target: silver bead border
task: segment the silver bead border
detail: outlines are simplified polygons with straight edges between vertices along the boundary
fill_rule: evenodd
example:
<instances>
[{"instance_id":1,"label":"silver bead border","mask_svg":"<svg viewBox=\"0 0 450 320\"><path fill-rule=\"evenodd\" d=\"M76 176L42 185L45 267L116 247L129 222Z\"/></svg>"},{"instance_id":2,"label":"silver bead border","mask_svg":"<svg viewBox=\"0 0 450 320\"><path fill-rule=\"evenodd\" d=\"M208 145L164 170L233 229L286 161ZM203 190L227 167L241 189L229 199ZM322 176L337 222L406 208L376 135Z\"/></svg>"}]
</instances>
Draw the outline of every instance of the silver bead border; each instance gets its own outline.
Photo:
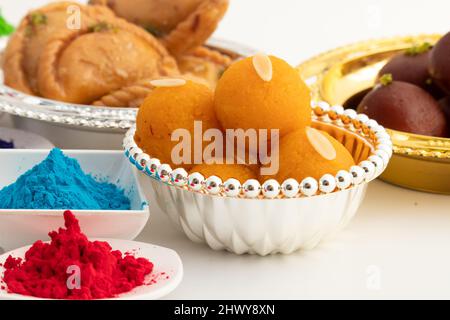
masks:
<instances>
[{"instance_id":1,"label":"silver bead border","mask_svg":"<svg viewBox=\"0 0 450 320\"><path fill-rule=\"evenodd\" d=\"M231 180L237 185L236 178L222 181L217 177L204 177L199 173L193 173L189 175L181 168L172 169L168 164L161 164L159 160L144 153L136 144L134 140L136 129L135 124L128 130L123 141L123 146L126 156L133 165L150 177L171 186L205 194L218 196L253 199L284 199L317 196L337 192L355 187L369 182L379 177L386 168L393 153L393 147L391 139L386 130L374 120L370 119L365 114L358 114L353 110L345 109L341 106L331 106L324 102L312 102L313 119L332 124L351 131L372 142L374 149L367 159L347 170L341 170L334 176L327 174L317 180L310 177L298 182L292 178L280 183L274 180L269 180L262 185L256 180L250 180L238 183L239 193L233 192L233 196L225 189L225 185L229 185ZM212 182L214 187L210 186Z\"/></svg>"}]
</instances>

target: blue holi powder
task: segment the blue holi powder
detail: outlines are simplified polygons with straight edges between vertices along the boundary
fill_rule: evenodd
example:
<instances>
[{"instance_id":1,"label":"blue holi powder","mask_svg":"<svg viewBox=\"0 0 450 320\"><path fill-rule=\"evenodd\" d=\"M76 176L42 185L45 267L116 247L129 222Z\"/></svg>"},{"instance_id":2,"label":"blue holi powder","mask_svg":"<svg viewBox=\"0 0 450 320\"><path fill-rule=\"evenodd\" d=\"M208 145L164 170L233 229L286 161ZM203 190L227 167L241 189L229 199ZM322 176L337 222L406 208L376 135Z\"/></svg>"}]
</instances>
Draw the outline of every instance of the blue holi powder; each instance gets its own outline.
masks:
<instances>
[{"instance_id":1,"label":"blue holi powder","mask_svg":"<svg viewBox=\"0 0 450 320\"><path fill-rule=\"evenodd\" d=\"M130 201L125 195L124 190L119 189L116 185L106 182L97 181L94 177L83 172L77 160L65 156L60 149L53 149L45 160L18 178L16 182L0 190L0 209L59 209L64 210L68 209L77 210L130 210Z\"/></svg>"}]
</instances>

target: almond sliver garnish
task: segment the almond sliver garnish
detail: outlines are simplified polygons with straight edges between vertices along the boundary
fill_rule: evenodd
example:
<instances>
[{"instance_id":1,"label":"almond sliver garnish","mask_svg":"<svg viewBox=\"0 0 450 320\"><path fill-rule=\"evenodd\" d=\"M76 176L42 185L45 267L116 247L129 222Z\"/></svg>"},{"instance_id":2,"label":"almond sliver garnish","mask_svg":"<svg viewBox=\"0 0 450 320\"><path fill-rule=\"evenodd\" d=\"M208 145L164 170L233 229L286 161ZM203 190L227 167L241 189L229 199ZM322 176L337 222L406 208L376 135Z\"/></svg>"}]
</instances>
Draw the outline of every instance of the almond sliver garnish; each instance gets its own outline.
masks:
<instances>
[{"instance_id":1,"label":"almond sliver garnish","mask_svg":"<svg viewBox=\"0 0 450 320\"><path fill-rule=\"evenodd\" d=\"M150 84L155 87L175 87L182 86L186 84L186 80L182 79L170 78L166 78L168 79L159 79L150 81Z\"/></svg>"},{"instance_id":2,"label":"almond sliver garnish","mask_svg":"<svg viewBox=\"0 0 450 320\"><path fill-rule=\"evenodd\" d=\"M337 155L336 151L334 147L327 137L318 130L311 127L306 127L306 133L307 137L310 143L317 152L325 159L330 161L336 159Z\"/></svg>"},{"instance_id":3,"label":"almond sliver garnish","mask_svg":"<svg viewBox=\"0 0 450 320\"><path fill-rule=\"evenodd\" d=\"M256 54L253 58L253 65L256 72L260 78L264 81L269 82L272 80L273 74L272 61L271 63L270 57L265 54Z\"/></svg>"}]
</instances>

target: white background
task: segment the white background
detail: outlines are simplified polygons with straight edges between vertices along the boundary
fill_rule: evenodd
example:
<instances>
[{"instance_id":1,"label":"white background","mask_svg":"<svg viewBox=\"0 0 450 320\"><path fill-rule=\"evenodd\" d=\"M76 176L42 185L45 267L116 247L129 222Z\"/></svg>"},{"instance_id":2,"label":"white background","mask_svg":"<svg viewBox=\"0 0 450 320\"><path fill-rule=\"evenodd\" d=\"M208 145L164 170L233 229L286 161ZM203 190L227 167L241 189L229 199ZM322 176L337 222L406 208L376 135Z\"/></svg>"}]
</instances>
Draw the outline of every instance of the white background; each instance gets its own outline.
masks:
<instances>
[{"instance_id":1,"label":"white background","mask_svg":"<svg viewBox=\"0 0 450 320\"><path fill-rule=\"evenodd\" d=\"M446 0L337 0L231 0L230 10L214 36L236 41L272 54L276 54L286 59L293 64L297 64L311 56L329 49L356 41L383 36L412 34L434 32L445 32L450 31L450 1ZM6 16L16 23L22 17L29 8L38 7L49 2L49 0L0 0L0 6Z\"/></svg>"},{"instance_id":2,"label":"white background","mask_svg":"<svg viewBox=\"0 0 450 320\"><path fill-rule=\"evenodd\" d=\"M351 225L333 240L312 251L298 253L288 256L272 256L263 258L254 256L238 256L228 253L212 251L204 246L192 243L170 225L167 219L159 212L152 212L151 223L139 239L172 248L178 251L183 260L185 268L185 279L178 289L167 298L176 299L234 299L363 298L450 298L450 197L421 193L398 188L378 181L371 184L366 200ZM429 0L425 1L409 0L321 0L305 1L283 0L231 0L232 4L228 14L216 33L217 37L233 40L261 50L281 56L294 65L322 51L359 40L383 36L438 32L444 33L450 30L450 0ZM15 23L30 8L48 2L43 0L0 0L0 5L5 16Z\"/></svg>"}]
</instances>

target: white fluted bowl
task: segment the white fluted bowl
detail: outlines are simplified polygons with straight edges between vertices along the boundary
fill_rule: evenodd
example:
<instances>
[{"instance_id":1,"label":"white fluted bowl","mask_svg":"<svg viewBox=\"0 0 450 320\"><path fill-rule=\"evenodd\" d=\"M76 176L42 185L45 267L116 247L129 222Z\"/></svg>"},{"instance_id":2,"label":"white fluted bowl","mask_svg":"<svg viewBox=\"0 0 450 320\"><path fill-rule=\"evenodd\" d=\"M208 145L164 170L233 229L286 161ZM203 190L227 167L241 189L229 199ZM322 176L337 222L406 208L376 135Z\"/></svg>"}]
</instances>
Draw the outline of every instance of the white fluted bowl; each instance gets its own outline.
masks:
<instances>
[{"instance_id":1,"label":"white fluted bowl","mask_svg":"<svg viewBox=\"0 0 450 320\"><path fill-rule=\"evenodd\" d=\"M205 243L215 250L226 250L239 254L245 253L263 255L279 253L287 254L303 249L312 249L322 241L332 236L349 223L362 203L368 183L378 177L385 169L392 154L392 144L385 130L374 121L350 111L320 103L314 106L314 126L329 133L341 142L352 154L359 165L348 169L352 176L351 184L345 185L339 184L339 175L335 177L337 187L331 191L326 191L321 186L321 179L317 181L318 191L312 195L305 190L303 181L299 185L299 191L296 195L289 194L281 186L279 195L274 199L269 199L264 191L254 198L247 198L242 191L237 197L228 196L221 185L221 192L211 195L204 181L200 190L193 190L188 183L190 176L182 177L186 183L180 184L179 171L174 171L168 166L145 154L134 142L134 128L130 129L124 140L125 154L144 176L143 188L154 193L159 206L182 231L194 242ZM171 173L178 172L176 177Z\"/></svg>"},{"instance_id":2,"label":"white fluted bowl","mask_svg":"<svg viewBox=\"0 0 450 320\"><path fill-rule=\"evenodd\" d=\"M312 249L321 241L333 235L348 224L355 214L363 199L367 186L366 184L347 190L317 197L289 199L248 199L217 197L169 187L151 178L151 186L156 195L158 204L169 216L176 225L180 226L189 239L198 243L206 242L213 250L228 250L237 254L242 254L246 253L264 255L276 253L288 254L301 249Z\"/></svg>"}]
</instances>

